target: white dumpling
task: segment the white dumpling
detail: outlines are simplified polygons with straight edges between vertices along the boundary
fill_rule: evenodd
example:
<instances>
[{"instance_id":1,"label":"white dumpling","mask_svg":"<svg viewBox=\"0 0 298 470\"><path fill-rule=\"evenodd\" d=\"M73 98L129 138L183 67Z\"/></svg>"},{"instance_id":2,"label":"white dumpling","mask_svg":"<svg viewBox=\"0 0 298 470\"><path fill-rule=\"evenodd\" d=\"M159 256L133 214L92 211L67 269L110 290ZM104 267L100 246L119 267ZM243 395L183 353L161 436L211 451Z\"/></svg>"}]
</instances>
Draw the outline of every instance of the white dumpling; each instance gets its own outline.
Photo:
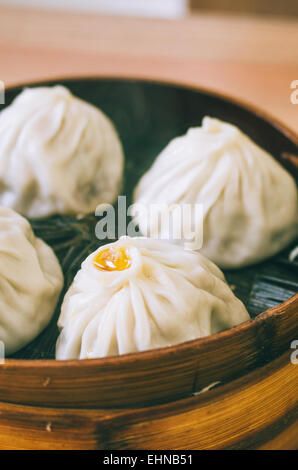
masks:
<instances>
[{"instance_id":1,"label":"white dumpling","mask_svg":"<svg viewBox=\"0 0 298 470\"><path fill-rule=\"evenodd\" d=\"M63 284L63 275L58 261L52 249L44 242L35 236L28 221L9 208L0 208L0 340L4 343L6 355L10 355L20 349L32 340L47 326L53 315Z\"/></svg>"},{"instance_id":2,"label":"white dumpling","mask_svg":"<svg viewBox=\"0 0 298 470\"><path fill-rule=\"evenodd\" d=\"M234 326L249 319L249 314L241 301L237 299L226 282L223 273L210 261L201 254L167 242L146 238L121 237L117 242L101 247L89 256L83 263L64 299L58 323L61 332L57 342L56 351L56 359L91 358L122 354L163 347L206 336Z\"/></svg>"},{"instance_id":3,"label":"white dumpling","mask_svg":"<svg viewBox=\"0 0 298 470\"><path fill-rule=\"evenodd\" d=\"M203 245L200 251L222 268L237 268L257 262L273 255L283 248L297 236L298 219L297 188L293 178L270 154L262 149L235 126L213 118L205 117L201 127L189 129L186 135L173 139L159 155L151 168L141 179L134 193L134 202L149 208L153 204L179 205L184 204L202 204L203 212ZM147 236L153 233L163 237L163 223L141 212L135 219L142 233ZM194 232L201 229L201 224L194 226Z\"/></svg>"},{"instance_id":4,"label":"white dumpling","mask_svg":"<svg viewBox=\"0 0 298 470\"><path fill-rule=\"evenodd\" d=\"M9 106L0 113L0 205L9 207L30 218L44 217L55 213L64 214L84 214L93 212L100 203L113 203L117 196L122 178L124 157L121 144L113 124L99 109L73 96L69 90L62 86L27 88Z\"/></svg>"}]
</instances>

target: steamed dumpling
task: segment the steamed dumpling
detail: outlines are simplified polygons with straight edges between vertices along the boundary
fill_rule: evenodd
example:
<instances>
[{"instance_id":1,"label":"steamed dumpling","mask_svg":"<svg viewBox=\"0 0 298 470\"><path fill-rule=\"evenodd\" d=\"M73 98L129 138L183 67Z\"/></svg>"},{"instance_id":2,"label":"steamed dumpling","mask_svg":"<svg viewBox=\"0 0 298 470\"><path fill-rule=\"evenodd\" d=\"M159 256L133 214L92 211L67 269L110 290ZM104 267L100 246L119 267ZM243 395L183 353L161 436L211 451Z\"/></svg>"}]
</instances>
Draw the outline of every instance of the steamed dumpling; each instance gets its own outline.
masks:
<instances>
[{"instance_id":1,"label":"steamed dumpling","mask_svg":"<svg viewBox=\"0 0 298 470\"><path fill-rule=\"evenodd\" d=\"M0 208L0 340L4 342L5 354L9 355L20 349L36 337L48 324L54 312L63 284L63 275L58 260L50 247L40 239L35 237L30 225L25 219L12 210L5 208Z\"/></svg>"},{"instance_id":2,"label":"steamed dumpling","mask_svg":"<svg viewBox=\"0 0 298 470\"><path fill-rule=\"evenodd\" d=\"M55 213L64 214L84 214L93 212L100 203L113 203L117 196L121 182L123 169L123 154L121 144L113 124L99 109L75 97L64 86L27 88L14 100L12 104L0 113L0 205L11 208L28 217L34 218L48 216Z\"/></svg>"},{"instance_id":3,"label":"steamed dumpling","mask_svg":"<svg viewBox=\"0 0 298 470\"><path fill-rule=\"evenodd\" d=\"M249 319L249 315L241 301L237 299L225 281L223 273L210 261L200 254L170 243L146 238L121 237L119 241L102 247L90 255L83 263L64 299L58 324L61 332L57 342L56 359L90 358L116 355L163 347L206 336L234 326Z\"/></svg>"},{"instance_id":4,"label":"steamed dumpling","mask_svg":"<svg viewBox=\"0 0 298 470\"><path fill-rule=\"evenodd\" d=\"M174 139L160 154L151 168L141 179L134 193L134 202L149 208L153 204L165 204L169 207L176 204L202 205L203 221L203 245L200 251L222 268L237 268L257 262L277 253L297 236L298 218L297 189L294 179L271 155L258 146L235 126L213 118L205 117L201 127L189 129L186 135ZM157 234L163 239L163 223L156 218L149 217L144 211L134 219L144 235ZM195 233L202 228L200 223L192 228Z\"/></svg>"}]
</instances>

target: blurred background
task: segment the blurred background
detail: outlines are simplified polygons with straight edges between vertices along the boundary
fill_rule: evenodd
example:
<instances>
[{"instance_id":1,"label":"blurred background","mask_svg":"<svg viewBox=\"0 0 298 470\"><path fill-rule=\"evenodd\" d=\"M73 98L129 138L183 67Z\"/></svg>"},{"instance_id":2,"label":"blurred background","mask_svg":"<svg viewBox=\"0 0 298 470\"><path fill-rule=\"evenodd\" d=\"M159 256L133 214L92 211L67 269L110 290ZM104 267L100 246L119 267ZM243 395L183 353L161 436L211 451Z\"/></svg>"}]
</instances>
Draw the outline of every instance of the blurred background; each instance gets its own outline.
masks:
<instances>
[{"instance_id":1,"label":"blurred background","mask_svg":"<svg viewBox=\"0 0 298 470\"><path fill-rule=\"evenodd\" d=\"M83 11L92 11L113 14L112 13L139 16L144 16L174 18L193 12L207 11L212 12L229 12L251 14L265 14L285 16L298 16L298 0L0 0L0 4L13 5L30 6L42 8L67 9Z\"/></svg>"},{"instance_id":2,"label":"blurred background","mask_svg":"<svg viewBox=\"0 0 298 470\"><path fill-rule=\"evenodd\" d=\"M298 0L189 0L191 10L233 12L237 13L258 14L262 14L288 16L292 16L293 15L298 16Z\"/></svg>"},{"instance_id":3,"label":"blurred background","mask_svg":"<svg viewBox=\"0 0 298 470\"><path fill-rule=\"evenodd\" d=\"M7 85L60 77L79 76L117 76L165 80L208 88L233 96L258 107L273 115L298 133L298 106L291 98L298 79L298 0L0 0L0 80Z\"/></svg>"}]
</instances>

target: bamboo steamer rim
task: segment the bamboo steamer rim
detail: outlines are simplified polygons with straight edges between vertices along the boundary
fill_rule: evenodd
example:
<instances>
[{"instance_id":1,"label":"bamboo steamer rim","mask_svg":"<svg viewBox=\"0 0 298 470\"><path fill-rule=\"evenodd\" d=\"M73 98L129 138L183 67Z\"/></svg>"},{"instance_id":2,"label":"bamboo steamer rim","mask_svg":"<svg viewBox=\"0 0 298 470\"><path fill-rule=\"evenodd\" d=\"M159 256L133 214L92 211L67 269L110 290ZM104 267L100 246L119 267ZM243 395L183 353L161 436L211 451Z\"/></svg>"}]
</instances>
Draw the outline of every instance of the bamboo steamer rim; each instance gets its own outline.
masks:
<instances>
[{"instance_id":1,"label":"bamboo steamer rim","mask_svg":"<svg viewBox=\"0 0 298 470\"><path fill-rule=\"evenodd\" d=\"M233 449L297 449L297 403L295 391L296 376L294 366L290 363L288 350L272 362L230 382L194 396L163 404L158 404L149 408L129 409L109 409L57 408L0 402L0 412L4 417L0 439L0 449L11 449L12 441L16 449L44 450L131 449L164 449L182 450L186 448L190 450ZM279 404L270 412L273 386ZM288 394L283 394L283 379L286 379ZM247 402L252 406L251 413L247 413ZM218 440L217 432L219 428L224 429ZM76 427L71 424L75 417ZM190 443L189 434L193 437Z\"/></svg>"}]
</instances>

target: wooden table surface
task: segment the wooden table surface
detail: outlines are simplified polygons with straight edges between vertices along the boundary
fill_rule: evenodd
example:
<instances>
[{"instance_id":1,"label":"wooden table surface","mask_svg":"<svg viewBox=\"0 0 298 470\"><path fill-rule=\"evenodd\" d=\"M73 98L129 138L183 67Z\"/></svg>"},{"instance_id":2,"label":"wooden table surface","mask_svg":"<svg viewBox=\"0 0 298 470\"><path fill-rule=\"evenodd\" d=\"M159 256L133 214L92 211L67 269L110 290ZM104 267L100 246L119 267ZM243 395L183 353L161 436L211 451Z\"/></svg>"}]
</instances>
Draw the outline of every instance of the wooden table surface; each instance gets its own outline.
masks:
<instances>
[{"instance_id":1,"label":"wooden table surface","mask_svg":"<svg viewBox=\"0 0 298 470\"><path fill-rule=\"evenodd\" d=\"M0 79L7 85L20 82L55 77L94 75L115 75L166 79L199 85L230 94L260 107L276 117L298 133L298 105L291 104L291 82L298 79L298 21L234 16L197 15L178 20L123 18L64 12L27 10L0 7Z\"/></svg>"}]
</instances>

